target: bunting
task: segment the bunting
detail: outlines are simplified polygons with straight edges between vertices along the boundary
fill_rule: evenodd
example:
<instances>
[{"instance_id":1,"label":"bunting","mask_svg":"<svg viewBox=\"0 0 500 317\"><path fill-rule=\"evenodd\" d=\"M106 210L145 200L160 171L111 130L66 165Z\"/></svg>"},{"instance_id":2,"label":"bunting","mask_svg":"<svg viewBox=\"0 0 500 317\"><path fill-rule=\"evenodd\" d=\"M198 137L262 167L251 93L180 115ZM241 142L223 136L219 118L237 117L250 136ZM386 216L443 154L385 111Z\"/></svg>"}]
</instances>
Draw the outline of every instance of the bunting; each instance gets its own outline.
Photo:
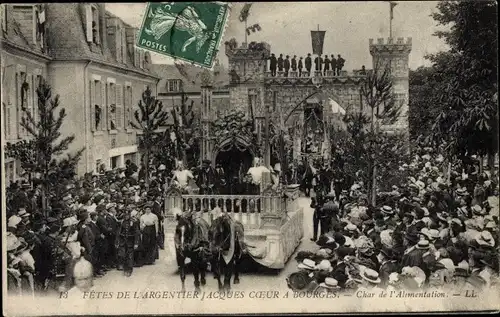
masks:
<instances>
[{"instance_id":1,"label":"bunting","mask_svg":"<svg viewBox=\"0 0 500 317\"><path fill-rule=\"evenodd\" d=\"M240 14L239 18L240 22L246 22L249 16L249 11L251 7L252 3L246 3L242 9L240 13Z\"/></svg>"},{"instance_id":2,"label":"bunting","mask_svg":"<svg viewBox=\"0 0 500 317\"><path fill-rule=\"evenodd\" d=\"M324 39L326 31L311 31L312 46L313 54L319 55L323 55L323 51Z\"/></svg>"},{"instance_id":3,"label":"bunting","mask_svg":"<svg viewBox=\"0 0 500 317\"><path fill-rule=\"evenodd\" d=\"M389 1L390 5L390 20L393 20L393 10L396 5L397 7L397 3L392 1Z\"/></svg>"}]
</instances>

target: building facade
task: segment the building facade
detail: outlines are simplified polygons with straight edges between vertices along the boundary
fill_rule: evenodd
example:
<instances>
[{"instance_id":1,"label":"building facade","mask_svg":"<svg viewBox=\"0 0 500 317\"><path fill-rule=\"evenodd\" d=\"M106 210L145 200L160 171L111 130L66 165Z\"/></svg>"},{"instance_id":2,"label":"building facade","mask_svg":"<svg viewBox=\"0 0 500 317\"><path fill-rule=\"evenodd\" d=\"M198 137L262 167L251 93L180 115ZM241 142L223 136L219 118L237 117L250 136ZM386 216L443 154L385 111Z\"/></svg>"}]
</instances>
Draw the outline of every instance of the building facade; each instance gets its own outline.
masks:
<instances>
[{"instance_id":1,"label":"building facade","mask_svg":"<svg viewBox=\"0 0 500 317\"><path fill-rule=\"evenodd\" d=\"M137 131L131 127L130 122L144 91L149 86L155 95L158 78L151 70L151 57L148 53L136 48L134 44L138 30L106 11L103 3L53 3L38 5L2 5L2 93L5 141L14 142L29 136L19 126L22 102L35 106L37 81L43 76L52 88L52 96L59 95L60 108L65 108L67 115L61 130L62 136L75 135L75 139L69 149L70 153L85 148L77 169L78 175L96 171L102 164L106 168L121 167L127 159L138 163ZM21 173L18 168L9 179L14 180ZM10 172L11 165L17 164L6 161L6 172Z\"/></svg>"},{"instance_id":2,"label":"building facade","mask_svg":"<svg viewBox=\"0 0 500 317\"><path fill-rule=\"evenodd\" d=\"M253 134L257 133L258 143L264 144L260 152L264 152L264 157L267 165L271 164L270 146L266 134L270 125L288 129L293 139L293 157L298 158L304 154L304 146L310 140L316 150L312 151L322 158L328 152L329 142L325 129L325 123L341 123L338 109L342 108L341 112L370 112L361 94L361 88L366 78L366 72L358 71L342 71L339 76L330 71L323 72L317 71L312 74L305 72L290 71L287 77L282 71L273 76L268 69L268 59L271 53L271 47L266 43L250 47L244 43L240 46L231 41L226 43L226 54L228 58L230 73L229 97L231 108L245 113L246 117L254 119L255 125ZM373 65L383 63L378 67L390 66L395 98L403 103L402 109L397 125L383 127L389 131L406 133L408 129L407 111L408 107L408 59L411 48L411 39L378 39L376 44L370 39L368 48L373 58ZM205 149L202 156L215 162L217 154L216 149L226 140L214 140L210 124L205 124L203 131ZM217 107L213 103L213 94L209 86L206 90L202 116L209 122L220 116ZM233 142L241 142L240 147L250 144L250 134L245 138L241 136L233 137Z\"/></svg>"}]
</instances>

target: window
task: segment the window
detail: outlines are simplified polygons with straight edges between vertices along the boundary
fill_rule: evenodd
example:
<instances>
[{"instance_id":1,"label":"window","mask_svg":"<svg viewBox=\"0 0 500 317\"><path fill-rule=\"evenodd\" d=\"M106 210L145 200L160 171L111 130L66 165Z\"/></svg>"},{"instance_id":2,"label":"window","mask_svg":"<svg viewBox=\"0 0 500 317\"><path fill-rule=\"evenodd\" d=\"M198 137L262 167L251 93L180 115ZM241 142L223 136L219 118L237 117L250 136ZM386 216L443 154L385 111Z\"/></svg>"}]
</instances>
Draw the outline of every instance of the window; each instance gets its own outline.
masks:
<instances>
[{"instance_id":1,"label":"window","mask_svg":"<svg viewBox=\"0 0 500 317\"><path fill-rule=\"evenodd\" d=\"M108 129L111 130L116 130L117 126L116 119L117 110L116 109L116 84L112 82L108 82L107 93L107 104L108 114L107 112L108 118Z\"/></svg>"},{"instance_id":2,"label":"window","mask_svg":"<svg viewBox=\"0 0 500 317\"><path fill-rule=\"evenodd\" d=\"M113 156L115 157L111 157L111 169L114 169L118 167L118 162L119 156Z\"/></svg>"},{"instance_id":3,"label":"window","mask_svg":"<svg viewBox=\"0 0 500 317\"><path fill-rule=\"evenodd\" d=\"M123 114L123 85L118 84L117 86L116 84L116 115L115 113L116 128L119 130L123 128L124 115Z\"/></svg>"},{"instance_id":4,"label":"window","mask_svg":"<svg viewBox=\"0 0 500 317\"><path fill-rule=\"evenodd\" d=\"M116 26L116 30L115 34L116 38L116 56L117 62L123 62L123 55L122 50L123 52L122 41L122 29L119 23L117 23Z\"/></svg>"},{"instance_id":5,"label":"window","mask_svg":"<svg viewBox=\"0 0 500 317\"><path fill-rule=\"evenodd\" d=\"M33 26L34 24L34 29L33 33L34 37L34 42L38 44L43 48L44 48L45 23L45 11L43 5L36 5L32 7L34 12L33 16L34 20Z\"/></svg>"},{"instance_id":6,"label":"window","mask_svg":"<svg viewBox=\"0 0 500 317\"><path fill-rule=\"evenodd\" d=\"M90 96L91 118L92 118L91 123L92 124L91 129L93 131L99 131L103 130L104 113L103 100L103 93L102 84L100 79L93 79L90 84Z\"/></svg>"},{"instance_id":7,"label":"window","mask_svg":"<svg viewBox=\"0 0 500 317\"><path fill-rule=\"evenodd\" d=\"M100 33L99 12L98 7L94 5L88 5L84 8L86 8L86 34L88 42L96 44L100 44Z\"/></svg>"},{"instance_id":8,"label":"window","mask_svg":"<svg viewBox=\"0 0 500 317\"><path fill-rule=\"evenodd\" d=\"M17 117L18 122L16 123L18 128L17 133L18 131L18 138L24 138L27 134L26 129L21 125L22 119L25 115L23 109L24 108L30 110L29 98L29 94L30 86L28 81L28 77L27 72L21 71L17 74L16 83L17 95L18 99L17 108Z\"/></svg>"},{"instance_id":9,"label":"window","mask_svg":"<svg viewBox=\"0 0 500 317\"><path fill-rule=\"evenodd\" d=\"M132 88L130 84L126 84L125 91L124 101L125 113L125 121L126 119L125 125L127 128L131 127L131 126L130 122L134 120L133 107L133 105Z\"/></svg>"},{"instance_id":10,"label":"window","mask_svg":"<svg viewBox=\"0 0 500 317\"><path fill-rule=\"evenodd\" d=\"M124 160L125 162L130 161L132 163L137 164L136 153L129 153L124 155Z\"/></svg>"},{"instance_id":11,"label":"window","mask_svg":"<svg viewBox=\"0 0 500 317\"><path fill-rule=\"evenodd\" d=\"M170 92L177 92L181 91L182 85L182 80L174 79L172 80L168 80L167 83L167 91Z\"/></svg>"},{"instance_id":12,"label":"window","mask_svg":"<svg viewBox=\"0 0 500 317\"><path fill-rule=\"evenodd\" d=\"M6 5L0 5L0 17L1 19L2 29L5 33L7 30L7 9Z\"/></svg>"}]
</instances>

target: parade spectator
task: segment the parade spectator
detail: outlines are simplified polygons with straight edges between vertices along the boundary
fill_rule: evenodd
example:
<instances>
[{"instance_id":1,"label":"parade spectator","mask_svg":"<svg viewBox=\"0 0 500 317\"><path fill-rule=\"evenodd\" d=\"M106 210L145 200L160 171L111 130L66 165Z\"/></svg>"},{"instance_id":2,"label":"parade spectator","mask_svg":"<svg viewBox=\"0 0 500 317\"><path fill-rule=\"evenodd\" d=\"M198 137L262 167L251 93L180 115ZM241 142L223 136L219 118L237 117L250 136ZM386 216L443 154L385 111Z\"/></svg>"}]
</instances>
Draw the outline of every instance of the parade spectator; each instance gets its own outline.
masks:
<instances>
[{"instance_id":1,"label":"parade spectator","mask_svg":"<svg viewBox=\"0 0 500 317\"><path fill-rule=\"evenodd\" d=\"M293 72L297 71L297 58L296 60L297 56L295 54L294 56L291 60L291 67L292 71L295 71Z\"/></svg>"},{"instance_id":2,"label":"parade spectator","mask_svg":"<svg viewBox=\"0 0 500 317\"><path fill-rule=\"evenodd\" d=\"M274 53L272 53L270 59L270 68L271 74L273 77L276 76L277 61L276 57Z\"/></svg>"},{"instance_id":3,"label":"parade spectator","mask_svg":"<svg viewBox=\"0 0 500 317\"><path fill-rule=\"evenodd\" d=\"M311 55L309 52L307 56L305 59L305 66L306 70L310 76L311 74L312 62Z\"/></svg>"},{"instance_id":4,"label":"parade spectator","mask_svg":"<svg viewBox=\"0 0 500 317\"><path fill-rule=\"evenodd\" d=\"M336 65L337 65L337 75L340 76L345 63L345 59L342 58L340 54L338 54Z\"/></svg>"},{"instance_id":5,"label":"parade spectator","mask_svg":"<svg viewBox=\"0 0 500 317\"><path fill-rule=\"evenodd\" d=\"M284 61L284 65L285 77L288 77L289 72L290 68L290 64L289 55L286 55L286 57Z\"/></svg>"},{"instance_id":6,"label":"parade spectator","mask_svg":"<svg viewBox=\"0 0 500 317\"><path fill-rule=\"evenodd\" d=\"M299 77L301 77L304 65L303 62L303 57L300 57L298 63L298 67Z\"/></svg>"},{"instance_id":7,"label":"parade spectator","mask_svg":"<svg viewBox=\"0 0 500 317\"><path fill-rule=\"evenodd\" d=\"M325 55L324 60L324 68L323 75L326 76L327 71L331 70L330 69L330 58L329 60L328 55Z\"/></svg>"},{"instance_id":8,"label":"parade spectator","mask_svg":"<svg viewBox=\"0 0 500 317\"><path fill-rule=\"evenodd\" d=\"M315 70L320 72L322 70L323 62L323 58L322 60L321 56L317 56L314 60L315 66Z\"/></svg>"},{"instance_id":9,"label":"parade spectator","mask_svg":"<svg viewBox=\"0 0 500 317\"><path fill-rule=\"evenodd\" d=\"M284 71L283 70L284 64L283 54L280 54L280 55L277 62L278 70L280 72Z\"/></svg>"},{"instance_id":10,"label":"parade spectator","mask_svg":"<svg viewBox=\"0 0 500 317\"><path fill-rule=\"evenodd\" d=\"M337 72L337 60L335 58L334 54L331 54L330 62L331 64L331 70L333 71L333 75L335 76Z\"/></svg>"}]
</instances>

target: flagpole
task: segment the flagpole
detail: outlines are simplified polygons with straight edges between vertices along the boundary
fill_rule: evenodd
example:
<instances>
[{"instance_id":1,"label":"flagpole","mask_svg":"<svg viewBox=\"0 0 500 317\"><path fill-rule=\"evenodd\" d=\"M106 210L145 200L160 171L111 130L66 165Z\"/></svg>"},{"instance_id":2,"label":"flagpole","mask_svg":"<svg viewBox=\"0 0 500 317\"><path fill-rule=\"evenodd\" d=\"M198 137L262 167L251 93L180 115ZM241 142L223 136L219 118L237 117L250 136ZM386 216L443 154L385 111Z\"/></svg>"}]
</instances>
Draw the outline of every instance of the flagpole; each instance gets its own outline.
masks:
<instances>
[{"instance_id":1,"label":"flagpole","mask_svg":"<svg viewBox=\"0 0 500 317\"><path fill-rule=\"evenodd\" d=\"M247 38L248 34L247 31L248 33L247 28L247 17L245 20L245 44L247 44Z\"/></svg>"}]
</instances>

